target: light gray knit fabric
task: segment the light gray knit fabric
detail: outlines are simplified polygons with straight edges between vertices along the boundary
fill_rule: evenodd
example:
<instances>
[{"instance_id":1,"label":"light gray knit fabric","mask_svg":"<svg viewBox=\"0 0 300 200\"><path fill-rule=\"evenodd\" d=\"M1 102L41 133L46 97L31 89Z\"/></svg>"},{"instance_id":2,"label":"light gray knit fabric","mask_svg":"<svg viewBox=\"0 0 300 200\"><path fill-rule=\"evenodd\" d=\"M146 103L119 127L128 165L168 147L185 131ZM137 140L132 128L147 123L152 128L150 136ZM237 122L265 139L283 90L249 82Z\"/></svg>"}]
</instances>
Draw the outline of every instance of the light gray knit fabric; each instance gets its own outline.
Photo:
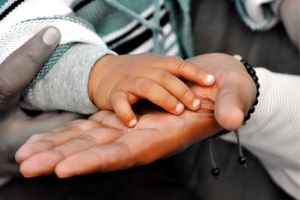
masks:
<instances>
[{"instance_id":1,"label":"light gray knit fabric","mask_svg":"<svg viewBox=\"0 0 300 200\"><path fill-rule=\"evenodd\" d=\"M107 49L92 45L78 43L73 45L57 62L48 73L33 86L24 98L20 105L25 108L37 110L51 111L59 109L82 113L85 114L91 114L99 110L89 99L88 90L88 83L90 72L95 62L104 55L109 54L115 54L115 53ZM73 66L71 67L65 67L67 66Z\"/></svg>"}]
</instances>

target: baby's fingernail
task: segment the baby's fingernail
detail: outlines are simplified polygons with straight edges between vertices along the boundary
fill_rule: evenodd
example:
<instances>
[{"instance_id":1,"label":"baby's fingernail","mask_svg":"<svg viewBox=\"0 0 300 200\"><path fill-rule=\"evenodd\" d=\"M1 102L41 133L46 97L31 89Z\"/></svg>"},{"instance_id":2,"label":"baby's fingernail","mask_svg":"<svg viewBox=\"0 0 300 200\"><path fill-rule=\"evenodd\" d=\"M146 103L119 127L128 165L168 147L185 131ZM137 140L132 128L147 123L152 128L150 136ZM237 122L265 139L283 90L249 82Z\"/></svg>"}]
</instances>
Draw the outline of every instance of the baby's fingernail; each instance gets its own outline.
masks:
<instances>
[{"instance_id":1,"label":"baby's fingernail","mask_svg":"<svg viewBox=\"0 0 300 200\"><path fill-rule=\"evenodd\" d=\"M209 83L213 81L214 81L214 76L212 75L208 75L206 78L206 82Z\"/></svg>"},{"instance_id":2,"label":"baby's fingernail","mask_svg":"<svg viewBox=\"0 0 300 200\"><path fill-rule=\"evenodd\" d=\"M52 45L56 43L57 43L60 38L60 36L59 32L56 28L52 27L51 27L47 29L43 35L42 39L44 43L48 45Z\"/></svg>"},{"instance_id":3,"label":"baby's fingernail","mask_svg":"<svg viewBox=\"0 0 300 200\"><path fill-rule=\"evenodd\" d=\"M183 110L184 109L184 105L182 103L178 103L176 107L176 113L181 113Z\"/></svg>"},{"instance_id":4,"label":"baby's fingernail","mask_svg":"<svg viewBox=\"0 0 300 200\"><path fill-rule=\"evenodd\" d=\"M198 108L200 104L200 100L198 99L194 99L193 104L193 108Z\"/></svg>"},{"instance_id":5,"label":"baby's fingernail","mask_svg":"<svg viewBox=\"0 0 300 200\"><path fill-rule=\"evenodd\" d=\"M137 120L134 119L130 121L129 124L130 127L134 127L136 125L137 121Z\"/></svg>"}]
</instances>

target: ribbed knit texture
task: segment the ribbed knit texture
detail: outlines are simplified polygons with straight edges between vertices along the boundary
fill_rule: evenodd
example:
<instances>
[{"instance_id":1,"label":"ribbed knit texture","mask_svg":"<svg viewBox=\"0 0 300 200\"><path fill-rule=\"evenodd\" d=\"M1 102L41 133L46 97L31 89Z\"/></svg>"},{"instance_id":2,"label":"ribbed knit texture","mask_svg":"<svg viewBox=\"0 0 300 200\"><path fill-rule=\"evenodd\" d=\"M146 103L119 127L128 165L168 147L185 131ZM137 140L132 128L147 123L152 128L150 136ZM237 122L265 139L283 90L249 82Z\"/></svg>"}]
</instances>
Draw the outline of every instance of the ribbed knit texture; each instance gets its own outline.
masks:
<instances>
[{"instance_id":1,"label":"ribbed knit texture","mask_svg":"<svg viewBox=\"0 0 300 200\"><path fill-rule=\"evenodd\" d=\"M262 68L256 69L259 80L261 86L260 91L259 101L255 111L245 125L239 128L241 142L242 146L248 149L259 158L261 162L265 167L275 182L292 196L299 199L300 175L299 165L300 155L300 111L299 107L300 103L300 95L299 91L300 85L300 80L299 76L287 75L274 73ZM221 137L224 139L234 142L236 142L235 134L229 133Z\"/></svg>"}]
</instances>

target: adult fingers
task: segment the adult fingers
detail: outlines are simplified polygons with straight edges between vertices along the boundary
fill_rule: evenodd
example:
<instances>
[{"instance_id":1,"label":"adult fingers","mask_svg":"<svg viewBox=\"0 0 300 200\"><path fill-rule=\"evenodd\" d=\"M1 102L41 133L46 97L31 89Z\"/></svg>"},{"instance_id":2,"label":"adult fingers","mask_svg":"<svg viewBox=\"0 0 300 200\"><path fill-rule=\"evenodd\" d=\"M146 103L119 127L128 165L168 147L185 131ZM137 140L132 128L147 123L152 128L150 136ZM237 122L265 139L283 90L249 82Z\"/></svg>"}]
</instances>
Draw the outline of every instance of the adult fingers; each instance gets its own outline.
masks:
<instances>
[{"instance_id":1,"label":"adult fingers","mask_svg":"<svg viewBox=\"0 0 300 200\"><path fill-rule=\"evenodd\" d=\"M79 114L67 112L57 113L59 112L52 112L48 113L44 113L30 120L25 121L21 119L16 119L11 123L18 124L16 129L12 132L11 136L10 141L6 141L6 146L7 146L13 151L11 152L16 152L18 148L22 145L34 134L44 132L63 125L73 120L79 119L80 118L84 118L84 116Z\"/></svg>"},{"instance_id":2,"label":"adult fingers","mask_svg":"<svg viewBox=\"0 0 300 200\"><path fill-rule=\"evenodd\" d=\"M58 30L54 27L50 27L44 29L38 33L34 36L18 49L11 54L0 66L0 112L6 110L7 110L16 105L20 94L23 89L32 79L47 60L53 52L59 42L60 38L60 34Z\"/></svg>"},{"instance_id":3,"label":"adult fingers","mask_svg":"<svg viewBox=\"0 0 300 200\"><path fill-rule=\"evenodd\" d=\"M91 130L76 138L58 146L51 150L42 152L38 154L34 155L25 161L21 165L20 170L24 176L29 177L40 175L45 175L53 173L55 166L61 161L67 157L79 152L104 144L111 143L123 135L123 133L121 130L108 128L97 128Z\"/></svg>"},{"instance_id":4,"label":"adult fingers","mask_svg":"<svg viewBox=\"0 0 300 200\"><path fill-rule=\"evenodd\" d=\"M91 120L76 120L62 127L44 133L33 135L25 144L20 147L15 156L16 161L20 163L27 159L33 155L44 151L52 149L75 138L76 138L88 131L97 128L102 127L102 124Z\"/></svg>"},{"instance_id":5,"label":"adult fingers","mask_svg":"<svg viewBox=\"0 0 300 200\"><path fill-rule=\"evenodd\" d=\"M113 111L103 110L92 115L89 119L95 121L99 122L105 126L106 127L114 128L119 129L121 129L127 132L129 132L131 129L123 123L120 119Z\"/></svg>"},{"instance_id":6,"label":"adult fingers","mask_svg":"<svg viewBox=\"0 0 300 200\"><path fill-rule=\"evenodd\" d=\"M161 135L157 130L151 129L147 129L145 130L132 132L129 134L124 136L117 140L113 143L104 145L97 146L73 155L65 159L58 164L55 169L55 173L61 178L90 173L98 171L104 172L130 168L136 165L146 164L160 157L161 157L162 151L166 151ZM152 148L157 150L155 151L148 151Z\"/></svg>"}]
</instances>

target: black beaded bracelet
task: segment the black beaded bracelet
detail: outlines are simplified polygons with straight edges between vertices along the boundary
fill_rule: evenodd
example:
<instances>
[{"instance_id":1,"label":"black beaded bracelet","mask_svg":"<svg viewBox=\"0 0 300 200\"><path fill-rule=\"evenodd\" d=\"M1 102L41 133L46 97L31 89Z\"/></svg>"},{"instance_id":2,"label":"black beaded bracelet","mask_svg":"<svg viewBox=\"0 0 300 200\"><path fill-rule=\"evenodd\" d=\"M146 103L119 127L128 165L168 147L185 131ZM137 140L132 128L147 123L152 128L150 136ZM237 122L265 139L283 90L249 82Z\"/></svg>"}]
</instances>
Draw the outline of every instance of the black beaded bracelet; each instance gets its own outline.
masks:
<instances>
[{"instance_id":1,"label":"black beaded bracelet","mask_svg":"<svg viewBox=\"0 0 300 200\"><path fill-rule=\"evenodd\" d=\"M260 94L259 90L260 86L259 82L258 81L258 77L256 76L256 72L253 68L251 64L250 64L244 59L240 58L241 63L242 62L246 69L248 73L252 78L255 83L257 91L255 100L252 106L249 110L244 119L243 125L247 123L245 122L250 119L251 115L255 110L255 107L258 103L258 97ZM218 133L214 135L210 138L210 155L213 167L213 168L211 171L212 175L217 179L221 171L220 170L217 166L214 159L213 152L212 139L214 138L230 132L230 131L224 129ZM237 160L244 168L248 167L246 165L246 157L243 155L241 146L239 138L239 134L238 130L236 130L234 131L236 136L239 150L239 156ZM235 56L236 58L239 56Z\"/></svg>"}]
</instances>

